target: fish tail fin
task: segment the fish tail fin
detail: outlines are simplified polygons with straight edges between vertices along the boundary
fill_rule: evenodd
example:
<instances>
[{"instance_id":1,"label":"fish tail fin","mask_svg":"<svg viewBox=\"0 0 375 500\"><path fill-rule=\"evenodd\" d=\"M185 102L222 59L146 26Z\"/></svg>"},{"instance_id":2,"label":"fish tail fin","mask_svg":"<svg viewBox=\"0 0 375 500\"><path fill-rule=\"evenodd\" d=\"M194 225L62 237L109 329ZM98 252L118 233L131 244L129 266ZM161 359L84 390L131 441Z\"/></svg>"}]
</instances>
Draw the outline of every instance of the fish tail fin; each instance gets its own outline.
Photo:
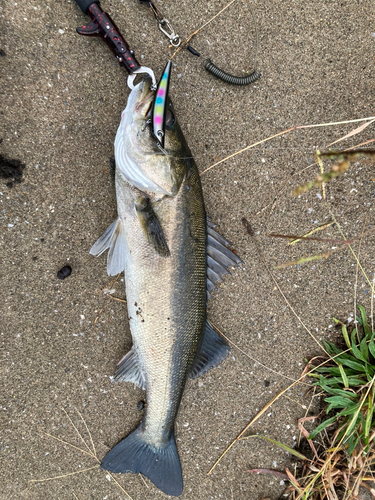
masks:
<instances>
[{"instance_id":1,"label":"fish tail fin","mask_svg":"<svg viewBox=\"0 0 375 500\"><path fill-rule=\"evenodd\" d=\"M182 472L174 436L174 432L167 443L162 448L152 448L146 441L140 426L127 437L116 445L104 458L101 463L101 468L116 473L123 473L127 472L140 473L149 478L155 485L155 486L168 495L177 496L181 495L183 487Z\"/></svg>"}]
</instances>

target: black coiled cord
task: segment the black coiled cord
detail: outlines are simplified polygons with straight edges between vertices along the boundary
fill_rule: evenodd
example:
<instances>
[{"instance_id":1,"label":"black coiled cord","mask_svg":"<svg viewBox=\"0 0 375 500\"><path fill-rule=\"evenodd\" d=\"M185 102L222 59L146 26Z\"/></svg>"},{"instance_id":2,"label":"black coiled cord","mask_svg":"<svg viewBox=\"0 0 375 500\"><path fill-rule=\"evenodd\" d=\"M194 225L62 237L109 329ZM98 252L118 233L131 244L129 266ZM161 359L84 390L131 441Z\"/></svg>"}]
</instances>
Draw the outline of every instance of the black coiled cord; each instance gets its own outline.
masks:
<instances>
[{"instance_id":1,"label":"black coiled cord","mask_svg":"<svg viewBox=\"0 0 375 500\"><path fill-rule=\"evenodd\" d=\"M210 59L207 59L202 63L206 70L218 78L227 83L240 86L243 86L251 84L258 80L262 76L260 72L256 69L250 74L246 76L238 76L232 75L222 70L216 66Z\"/></svg>"},{"instance_id":2,"label":"black coiled cord","mask_svg":"<svg viewBox=\"0 0 375 500\"><path fill-rule=\"evenodd\" d=\"M251 84L260 79L262 75L257 69L258 41L258 32L257 25L251 5L249 2L250 11L255 26L256 36L256 51L254 61L254 71L250 74L246 76L238 76L232 75L219 68L209 59L205 59L203 63L204 68L209 72L218 78L227 83L240 86L243 86Z\"/></svg>"}]
</instances>

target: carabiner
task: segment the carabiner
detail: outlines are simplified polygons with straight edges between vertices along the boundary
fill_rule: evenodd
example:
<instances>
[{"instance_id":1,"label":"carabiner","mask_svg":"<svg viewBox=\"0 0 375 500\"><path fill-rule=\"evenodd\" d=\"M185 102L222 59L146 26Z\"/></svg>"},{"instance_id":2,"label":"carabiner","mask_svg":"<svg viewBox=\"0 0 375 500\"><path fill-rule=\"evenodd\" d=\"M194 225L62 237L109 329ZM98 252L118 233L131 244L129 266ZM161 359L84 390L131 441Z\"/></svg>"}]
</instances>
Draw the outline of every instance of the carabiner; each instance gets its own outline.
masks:
<instances>
[{"instance_id":1,"label":"carabiner","mask_svg":"<svg viewBox=\"0 0 375 500\"><path fill-rule=\"evenodd\" d=\"M161 19L161 20L157 19L159 24L159 28L169 39L172 46L178 48L181 43L181 39L178 34L175 33L173 28L170 23L166 18ZM167 26L167 27L170 32L163 28L163 26Z\"/></svg>"}]
</instances>

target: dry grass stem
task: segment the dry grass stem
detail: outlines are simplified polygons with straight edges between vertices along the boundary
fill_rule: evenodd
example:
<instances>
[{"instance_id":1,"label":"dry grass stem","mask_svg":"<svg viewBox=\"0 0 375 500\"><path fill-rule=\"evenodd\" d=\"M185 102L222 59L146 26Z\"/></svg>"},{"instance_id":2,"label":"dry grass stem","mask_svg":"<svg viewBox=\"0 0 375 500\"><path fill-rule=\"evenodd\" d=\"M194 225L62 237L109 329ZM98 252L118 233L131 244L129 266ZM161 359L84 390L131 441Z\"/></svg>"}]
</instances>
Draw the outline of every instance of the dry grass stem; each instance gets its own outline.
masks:
<instances>
[{"instance_id":1,"label":"dry grass stem","mask_svg":"<svg viewBox=\"0 0 375 500\"><path fill-rule=\"evenodd\" d=\"M83 453L87 454L93 458L96 458L92 453L87 451L72 444L58 437L48 433L44 433L45 435L63 443L64 444L73 448Z\"/></svg>"},{"instance_id":2,"label":"dry grass stem","mask_svg":"<svg viewBox=\"0 0 375 500\"><path fill-rule=\"evenodd\" d=\"M91 433L87 425L87 424L82 415L77 408L74 408L77 413L84 424L84 425L89 436L90 441L92 446L93 452L94 455L97 456L96 453L95 445L94 444Z\"/></svg>"},{"instance_id":3,"label":"dry grass stem","mask_svg":"<svg viewBox=\"0 0 375 500\"><path fill-rule=\"evenodd\" d=\"M113 283L117 282L121 274L120 272L119 274L117 274L115 278L110 281L99 290L95 293L99 293L107 288Z\"/></svg>"},{"instance_id":4,"label":"dry grass stem","mask_svg":"<svg viewBox=\"0 0 375 500\"><path fill-rule=\"evenodd\" d=\"M304 236L292 235L287 235L271 233L266 233L266 236L271 237L289 239L293 242L287 243L290 245L297 242L302 241L309 241L325 242L329 243L338 244L338 243L343 244L342 239L319 238L315 237L308 236L302 235ZM350 244L360 238L354 238L350 240L345 240L344 244ZM324 227L330 226L335 223L330 223ZM315 231L319 230L319 228L316 228ZM313 233L311 231L309 234Z\"/></svg>"},{"instance_id":5,"label":"dry grass stem","mask_svg":"<svg viewBox=\"0 0 375 500\"><path fill-rule=\"evenodd\" d=\"M326 147L328 147L332 146L332 145L351 137L361 132L368 126L375 121L374 120L373 118L372 120L368 122L363 124L354 130L350 132L344 136L331 143Z\"/></svg>"},{"instance_id":6,"label":"dry grass stem","mask_svg":"<svg viewBox=\"0 0 375 500\"><path fill-rule=\"evenodd\" d=\"M122 303L127 303L126 299L122 299L117 297L113 297L113 296L109 294L105 296L109 297L114 300Z\"/></svg>"},{"instance_id":7,"label":"dry grass stem","mask_svg":"<svg viewBox=\"0 0 375 500\"><path fill-rule=\"evenodd\" d=\"M77 408L74 408L83 423L88 434L89 438L92 447L92 451L83 437L69 415L63 407L62 409L69 421L75 431L85 446L86 449L83 449L68 442L58 437L48 433L43 433L46 435L68 446L77 450L82 453L86 454L93 458L97 463L97 465L81 470L76 471L57 476L52 477L38 480L30 480L35 483L44 482L78 474L92 470L100 467L101 460L98 458L92 436L87 424L82 415ZM133 500L132 498L117 480L110 472L106 471L113 481L121 490L125 494L129 500Z\"/></svg>"},{"instance_id":8,"label":"dry grass stem","mask_svg":"<svg viewBox=\"0 0 375 500\"><path fill-rule=\"evenodd\" d=\"M267 138L250 145L236 152L217 162L206 169L199 174L202 175L215 167L228 160L248 150L266 142L279 136L287 134L295 130L309 128L323 127L330 126L359 122L369 120L375 120L375 117L368 117L370 118L365 118L353 120L349 120L340 122L334 122L318 124L307 125L299 126L295 126L273 135Z\"/></svg>"},{"instance_id":9,"label":"dry grass stem","mask_svg":"<svg viewBox=\"0 0 375 500\"><path fill-rule=\"evenodd\" d=\"M331 223L324 224L313 229L301 237L299 237L288 243L288 245L293 245L300 241L302 240L300 239L305 239L311 235L319 231L321 231L327 228L332 226L335 223L333 222L329 222Z\"/></svg>"},{"instance_id":10,"label":"dry grass stem","mask_svg":"<svg viewBox=\"0 0 375 500\"><path fill-rule=\"evenodd\" d=\"M85 472L95 469L99 468L99 464L88 468L76 471L70 473L66 473L62 475L55 476L43 479L33 479L29 481L31 482L38 483L45 482L57 479L64 478L70 476L79 474Z\"/></svg>"},{"instance_id":11,"label":"dry grass stem","mask_svg":"<svg viewBox=\"0 0 375 500\"><path fill-rule=\"evenodd\" d=\"M351 147L344 150L345 152L353 150L357 148L373 142L375 142L375 139L371 139L366 141L365 141L357 145Z\"/></svg>"},{"instance_id":12,"label":"dry grass stem","mask_svg":"<svg viewBox=\"0 0 375 500\"><path fill-rule=\"evenodd\" d=\"M375 289L373 285L370 281L368 277L358 259L353 249L350 244L348 244L348 248L349 248L362 273L365 278L371 289L371 293L375 295ZM331 216L344 240L346 242L346 238L343 231L342 231L341 227L337 221L336 218L329 205L327 201L325 203L329 211Z\"/></svg>"},{"instance_id":13,"label":"dry grass stem","mask_svg":"<svg viewBox=\"0 0 375 500\"><path fill-rule=\"evenodd\" d=\"M328 258L333 251L329 251L327 252L310 256L302 257L296 260L287 262L279 265L274 266L274 269L277 270L285 269L285 268L310 262L315 260L328 259ZM344 247L343 245L340 249ZM339 250L339 249L336 249L336 251Z\"/></svg>"},{"instance_id":14,"label":"dry grass stem","mask_svg":"<svg viewBox=\"0 0 375 500\"><path fill-rule=\"evenodd\" d=\"M250 224L246 219L247 218L242 218L242 222L247 231L249 235L253 237L253 241L255 245L258 254L262 262L270 276L283 298L294 315L305 330L318 345L323 351L327 354L323 346L315 337L312 333L307 327L299 316L294 309L282 291L277 281L269 267L267 263L255 237L254 232Z\"/></svg>"},{"instance_id":15,"label":"dry grass stem","mask_svg":"<svg viewBox=\"0 0 375 500\"><path fill-rule=\"evenodd\" d=\"M186 47L192 38L196 35L204 28L220 15L233 4L236 0L231 0L228 4L210 19L201 26L187 37L186 39L182 40L181 44L180 45L173 54L170 58L171 61L182 49Z\"/></svg>"},{"instance_id":16,"label":"dry grass stem","mask_svg":"<svg viewBox=\"0 0 375 500\"><path fill-rule=\"evenodd\" d=\"M292 381L294 382L296 380L294 379L274 370L268 366L267 366L260 362L256 359L251 356L244 351L225 335L217 326L212 323L212 327L219 332L221 336L231 344L244 355L248 358L254 362L258 364L267 370L277 375Z\"/></svg>"},{"instance_id":17,"label":"dry grass stem","mask_svg":"<svg viewBox=\"0 0 375 500\"><path fill-rule=\"evenodd\" d=\"M319 150L317 150L317 161L319 165L321 177L323 178L324 174L324 168L323 163L320 157L319 156ZM323 200L326 200L325 187L325 185L324 180L321 185L322 192L322 196Z\"/></svg>"}]
</instances>

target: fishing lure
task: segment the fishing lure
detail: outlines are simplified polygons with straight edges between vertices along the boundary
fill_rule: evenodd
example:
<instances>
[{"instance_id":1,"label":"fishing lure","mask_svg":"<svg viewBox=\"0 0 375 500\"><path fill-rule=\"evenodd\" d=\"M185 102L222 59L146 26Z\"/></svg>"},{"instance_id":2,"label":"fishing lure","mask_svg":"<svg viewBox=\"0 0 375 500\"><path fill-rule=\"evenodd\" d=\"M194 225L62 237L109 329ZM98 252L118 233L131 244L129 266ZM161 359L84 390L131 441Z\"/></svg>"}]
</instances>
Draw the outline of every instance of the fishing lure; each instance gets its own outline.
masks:
<instances>
[{"instance_id":1,"label":"fishing lure","mask_svg":"<svg viewBox=\"0 0 375 500\"><path fill-rule=\"evenodd\" d=\"M165 125L165 120L167 105L167 100L171 70L172 63L169 60L163 72L157 87L153 106L152 123L152 130L153 134L158 141L162 149L164 147Z\"/></svg>"}]
</instances>

